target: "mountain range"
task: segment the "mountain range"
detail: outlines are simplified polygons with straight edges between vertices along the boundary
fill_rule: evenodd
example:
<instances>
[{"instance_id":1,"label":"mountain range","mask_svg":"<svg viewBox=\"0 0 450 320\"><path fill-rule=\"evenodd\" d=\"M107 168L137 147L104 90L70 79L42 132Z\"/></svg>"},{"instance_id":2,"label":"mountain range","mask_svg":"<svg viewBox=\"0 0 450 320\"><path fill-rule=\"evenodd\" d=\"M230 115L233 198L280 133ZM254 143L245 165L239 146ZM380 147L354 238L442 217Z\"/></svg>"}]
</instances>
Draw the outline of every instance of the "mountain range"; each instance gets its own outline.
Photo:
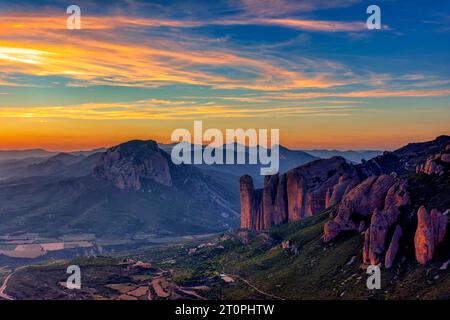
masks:
<instances>
[{"instance_id":1,"label":"mountain range","mask_svg":"<svg viewBox=\"0 0 450 320\"><path fill-rule=\"evenodd\" d=\"M360 163L364 160L368 160L380 155L384 152L383 151L375 150L336 150L316 149L311 150L301 150L318 158L325 159L331 158L337 156L339 156L355 163Z\"/></svg>"},{"instance_id":2,"label":"mountain range","mask_svg":"<svg viewBox=\"0 0 450 320\"><path fill-rule=\"evenodd\" d=\"M93 233L100 237L114 238L131 237L135 234L149 234L155 236L166 236L217 232L237 227L239 223L239 197L238 178L245 173L253 174L256 181L262 182L258 165L173 165L170 155L171 146L149 141L134 140L106 149L65 153L56 153L43 150L3 151L0 163L0 217L3 222L0 227L0 234L20 234L35 233L45 236L58 236L75 233ZM280 168L284 171L316 159L308 154L280 147ZM250 149L244 148L247 155Z\"/></svg>"},{"instance_id":3,"label":"mountain range","mask_svg":"<svg viewBox=\"0 0 450 320\"><path fill-rule=\"evenodd\" d=\"M101 237L118 238L144 232L158 236L218 232L239 226L239 177L246 174L251 177L255 188L268 184L259 173L259 165L174 165L170 158L171 145L159 145L155 142L134 140L110 148L83 152L49 154L42 150L26 151L14 151L10 154L3 152L5 158L17 157L17 160L4 160L0 162L0 216L3 222L0 228L0 234L36 233L48 236L56 236L69 233L93 233ZM339 202L345 193L343 186L355 184L365 176L401 171L400 167L414 166L425 159L428 154L419 150L432 148L431 144L419 145L407 146L392 153L386 153L357 165L347 159L334 157L329 160L321 160L302 151L296 151L280 146L280 175L300 166L301 170L309 170L323 163L331 163L330 172L323 172L329 179L338 179L333 184L339 185L334 193L328 195L328 205ZM326 208L325 201L319 205L319 199L325 199L328 189L324 188L303 201L302 216L310 216L312 212ZM347 182L335 168L334 161L354 171ZM311 172L311 183L317 184L318 172ZM286 216L279 216L280 221L289 220ZM250 147L244 147L247 158ZM272 188L276 185L271 178Z\"/></svg>"}]
</instances>

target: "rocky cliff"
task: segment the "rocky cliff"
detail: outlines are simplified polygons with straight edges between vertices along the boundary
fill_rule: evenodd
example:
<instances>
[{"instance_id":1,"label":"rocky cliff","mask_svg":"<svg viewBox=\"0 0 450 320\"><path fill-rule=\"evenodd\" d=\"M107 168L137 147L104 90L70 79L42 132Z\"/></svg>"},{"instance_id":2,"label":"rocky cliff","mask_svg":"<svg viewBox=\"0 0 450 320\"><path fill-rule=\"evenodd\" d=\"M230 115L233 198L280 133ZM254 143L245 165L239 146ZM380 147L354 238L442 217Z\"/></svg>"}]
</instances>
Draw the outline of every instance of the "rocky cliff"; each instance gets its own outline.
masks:
<instances>
[{"instance_id":1,"label":"rocky cliff","mask_svg":"<svg viewBox=\"0 0 450 320\"><path fill-rule=\"evenodd\" d=\"M272 226L289 221L297 221L315 214L340 202L343 196L359 182L359 177L354 166L346 162L345 158L337 157L324 160L318 160L292 170L282 175L266 176L263 189L254 189L252 177L244 176L240 179L241 201L241 227L258 231L268 229Z\"/></svg>"},{"instance_id":2,"label":"rocky cliff","mask_svg":"<svg viewBox=\"0 0 450 320\"><path fill-rule=\"evenodd\" d=\"M165 186L172 186L172 180L169 168L169 163L167 159L154 141L140 141L134 140L109 149L101 155L96 165L92 171L95 178L112 182L118 189L128 189L141 190L143 181L152 181Z\"/></svg>"},{"instance_id":3,"label":"rocky cliff","mask_svg":"<svg viewBox=\"0 0 450 320\"><path fill-rule=\"evenodd\" d=\"M328 208L335 206L330 220L325 224L323 238L325 243L332 241L344 232L360 232L363 236L363 263L367 265L383 264L388 268L392 267L400 251L405 248L414 248L416 259L419 263L424 264L433 259L437 246L444 240L448 220L447 215L434 209L429 213L423 205L427 196L415 193L415 198L412 202L408 181L415 181L414 190L422 189L424 183L410 178L415 173L431 175L426 183L437 189L434 193L439 193L434 203L439 205L441 209L448 205L447 196L443 196L440 188L447 188L450 168L450 137L442 136L429 142L410 144L393 152L389 152L370 160L354 166L337 157L326 160L319 160L290 171L281 176L266 177L263 189L255 190L251 177L246 176L241 179L241 227L258 231L268 229L272 226L290 221L297 221L314 215ZM410 235L415 232L414 240ZM418 214L412 214L411 209ZM434 183L433 176L437 177Z\"/></svg>"}]
</instances>

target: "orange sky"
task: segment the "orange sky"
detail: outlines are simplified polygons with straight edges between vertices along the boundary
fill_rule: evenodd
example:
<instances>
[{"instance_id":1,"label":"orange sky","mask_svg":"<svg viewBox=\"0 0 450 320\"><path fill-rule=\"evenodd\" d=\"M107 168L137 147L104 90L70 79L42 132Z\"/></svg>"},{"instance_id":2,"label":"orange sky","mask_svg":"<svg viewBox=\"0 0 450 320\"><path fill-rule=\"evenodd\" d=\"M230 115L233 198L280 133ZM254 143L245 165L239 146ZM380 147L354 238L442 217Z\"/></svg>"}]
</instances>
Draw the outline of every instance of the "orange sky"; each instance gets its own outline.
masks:
<instances>
[{"instance_id":1,"label":"orange sky","mask_svg":"<svg viewBox=\"0 0 450 320\"><path fill-rule=\"evenodd\" d=\"M272 16L253 2L249 12L263 12L259 17L241 13L234 16L208 18L191 16L183 19L162 15L134 16L119 12L99 14L83 14L81 31L66 30L66 15L56 8L24 12L19 8L0 15L0 149L44 148L63 151L107 147L132 139L152 139L169 144L172 130L179 128L191 128L194 120L203 120L205 127L223 129L229 128L280 128L282 144L292 148L393 149L410 142L428 140L443 134L450 134L450 85L441 56L429 59L434 65L422 69L421 60L408 61L401 46L395 50L394 44L407 37L393 31L401 27L386 25L377 35L367 33L364 21L351 19L335 21L320 16L307 18L276 7L283 14ZM390 55L371 55L373 47L390 48ZM349 48L361 51L361 55L349 55ZM404 43L418 47L410 38ZM442 35L433 31L438 43ZM429 34L423 34L424 39L433 39ZM249 27L259 29L253 35Z\"/></svg>"}]
</instances>

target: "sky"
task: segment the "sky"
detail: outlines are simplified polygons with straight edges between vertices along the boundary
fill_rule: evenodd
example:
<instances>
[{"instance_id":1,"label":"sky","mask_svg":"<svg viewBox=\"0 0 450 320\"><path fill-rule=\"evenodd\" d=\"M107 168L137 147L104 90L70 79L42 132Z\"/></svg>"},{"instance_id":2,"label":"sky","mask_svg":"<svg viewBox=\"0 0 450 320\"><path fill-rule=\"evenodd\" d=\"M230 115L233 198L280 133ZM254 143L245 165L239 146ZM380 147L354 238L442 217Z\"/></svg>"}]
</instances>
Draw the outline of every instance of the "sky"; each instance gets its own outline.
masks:
<instances>
[{"instance_id":1,"label":"sky","mask_svg":"<svg viewBox=\"0 0 450 320\"><path fill-rule=\"evenodd\" d=\"M118 1L0 0L0 149L42 148L65 151L107 147L133 139L150 139L169 144L171 132L178 128L192 129L194 120L202 120L205 128L280 129L280 143L294 149L328 148L339 149L372 149L391 150L411 142L425 141L450 132L450 1L443 1L283 0L195 0L153 1L122 0ZM367 6L377 4L381 10L382 30L371 30L366 27ZM81 30L68 30L66 8L75 3L81 8Z\"/></svg>"}]
</instances>

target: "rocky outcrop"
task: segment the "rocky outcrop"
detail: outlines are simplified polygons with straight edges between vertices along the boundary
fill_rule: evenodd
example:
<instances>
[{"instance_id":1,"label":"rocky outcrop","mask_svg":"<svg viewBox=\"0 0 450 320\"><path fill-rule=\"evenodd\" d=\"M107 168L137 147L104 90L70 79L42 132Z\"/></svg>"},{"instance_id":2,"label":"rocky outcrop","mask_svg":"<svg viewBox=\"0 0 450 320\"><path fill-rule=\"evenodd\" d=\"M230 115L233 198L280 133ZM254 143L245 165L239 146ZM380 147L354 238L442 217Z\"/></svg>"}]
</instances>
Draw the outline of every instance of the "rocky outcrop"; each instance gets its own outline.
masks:
<instances>
[{"instance_id":1,"label":"rocky outcrop","mask_svg":"<svg viewBox=\"0 0 450 320\"><path fill-rule=\"evenodd\" d=\"M401 238L403 233L402 229L398 224L395 229L394 233L392 237L391 242L386 253L385 260L385 267L389 269L390 268L391 268L395 259L396 258L399 247L399 243L400 239Z\"/></svg>"},{"instance_id":2,"label":"rocky outcrop","mask_svg":"<svg viewBox=\"0 0 450 320\"><path fill-rule=\"evenodd\" d=\"M416 259L421 264L425 264L432 260L437 246L444 239L448 217L435 209L428 213L427 209L423 206L418 209L417 217L418 221L417 228L414 240Z\"/></svg>"},{"instance_id":3,"label":"rocky outcrop","mask_svg":"<svg viewBox=\"0 0 450 320\"><path fill-rule=\"evenodd\" d=\"M405 181L397 179L389 175L382 175L380 176L373 176L366 179L354 188L343 198L342 202L339 206L335 218L327 223L324 230L324 238L325 242L330 241L343 231L358 231L361 224L359 221L366 219L372 215L376 209L380 209L387 225L391 226L396 220L399 213L399 208L409 202L409 196L406 190L406 185ZM376 222L380 222L378 215Z\"/></svg>"},{"instance_id":4,"label":"rocky outcrop","mask_svg":"<svg viewBox=\"0 0 450 320\"><path fill-rule=\"evenodd\" d=\"M287 222L287 201L285 176L273 175L275 176L266 176L264 182L264 188L255 190L253 184L253 179L247 175L240 178L241 214L241 228L253 230L257 231L269 229L271 226Z\"/></svg>"},{"instance_id":5,"label":"rocky outcrop","mask_svg":"<svg viewBox=\"0 0 450 320\"><path fill-rule=\"evenodd\" d=\"M290 171L283 175L265 176L263 189L255 190L251 176L243 176L240 180L241 202L241 227L257 231L268 229L272 226L291 221L297 221L313 215L339 203L346 193L359 183L359 177L354 167L341 157L336 157L325 160L318 160Z\"/></svg>"},{"instance_id":6,"label":"rocky outcrop","mask_svg":"<svg viewBox=\"0 0 450 320\"><path fill-rule=\"evenodd\" d=\"M131 141L109 149L101 155L96 165L93 170L93 174L96 178L112 182L118 189L128 189L141 190L143 181L152 181L165 186L171 186L172 184L168 161L161 150L158 147L157 143L153 141Z\"/></svg>"},{"instance_id":7,"label":"rocky outcrop","mask_svg":"<svg viewBox=\"0 0 450 320\"><path fill-rule=\"evenodd\" d=\"M437 154L431 156L427 158L425 162L421 164L416 166L416 173L424 173L430 175L435 175L442 176L450 171L450 145L447 145L445 149L441 152Z\"/></svg>"},{"instance_id":8,"label":"rocky outcrop","mask_svg":"<svg viewBox=\"0 0 450 320\"><path fill-rule=\"evenodd\" d=\"M241 213L241 228L246 229L252 229L251 218L253 216L254 198L254 193L255 193L253 184L253 180L250 176L246 175L240 178L240 191Z\"/></svg>"},{"instance_id":9,"label":"rocky outcrop","mask_svg":"<svg viewBox=\"0 0 450 320\"><path fill-rule=\"evenodd\" d=\"M332 240L344 231L348 231L361 232L365 225L364 221L369 221L368 228L364 231L363 261L365 264L376 265L383 262L391 267L398 250L398 242L401 235L401 228L397 226L390 240L389 237L390 232L397 221L401 208L409 203L409 195L405 181L399 179L394 175L370 176L346 195L339 206L336 215L333 220L327 222L324 228L324 241L328 242Z\"/></svg>"},{"instance_id":10,"label":"rocky outcrop","mask_svg":"<svg viewBox=\"0 0 450 320\"><path fill-rule=\"evenodd\" d=\"M346 162L345 158L337 157L324 160L319 160L290 171L286 175L287 184L288 216L288 221L297 221L315 214L340 202L343 196L357 184L359 183L359 177L354 167Z\"/></svg>"},{"instance_id":11,"label":"rocky outcrop","mask_svg":"<svg viewBox=\"0 0 450 320\"><path fill-rule=\"evenodd\" d=\"M440 157L433 156L432 158L427 159L427 160L424 164L417 166L416 171L418 173L424 173L430 175L438 175L440 176L444 174L444 166L438 163L440 159Z\"/></svg>"},{"instance_id":12,"label":"rocky outcrop","mask_svg":"<svg viewBox=\"0 0 450 320\"><path fill-rule=\"evenodd\" d=\"M381 210L375 209L374 213L372 214L370 226L366 232L365 237L363 255L363 263L371 265L376 265L381 262L381 258L386 249L385 246L387 234L389 229L389 225L386 217Z\"/></svg>"}]
</instances>

